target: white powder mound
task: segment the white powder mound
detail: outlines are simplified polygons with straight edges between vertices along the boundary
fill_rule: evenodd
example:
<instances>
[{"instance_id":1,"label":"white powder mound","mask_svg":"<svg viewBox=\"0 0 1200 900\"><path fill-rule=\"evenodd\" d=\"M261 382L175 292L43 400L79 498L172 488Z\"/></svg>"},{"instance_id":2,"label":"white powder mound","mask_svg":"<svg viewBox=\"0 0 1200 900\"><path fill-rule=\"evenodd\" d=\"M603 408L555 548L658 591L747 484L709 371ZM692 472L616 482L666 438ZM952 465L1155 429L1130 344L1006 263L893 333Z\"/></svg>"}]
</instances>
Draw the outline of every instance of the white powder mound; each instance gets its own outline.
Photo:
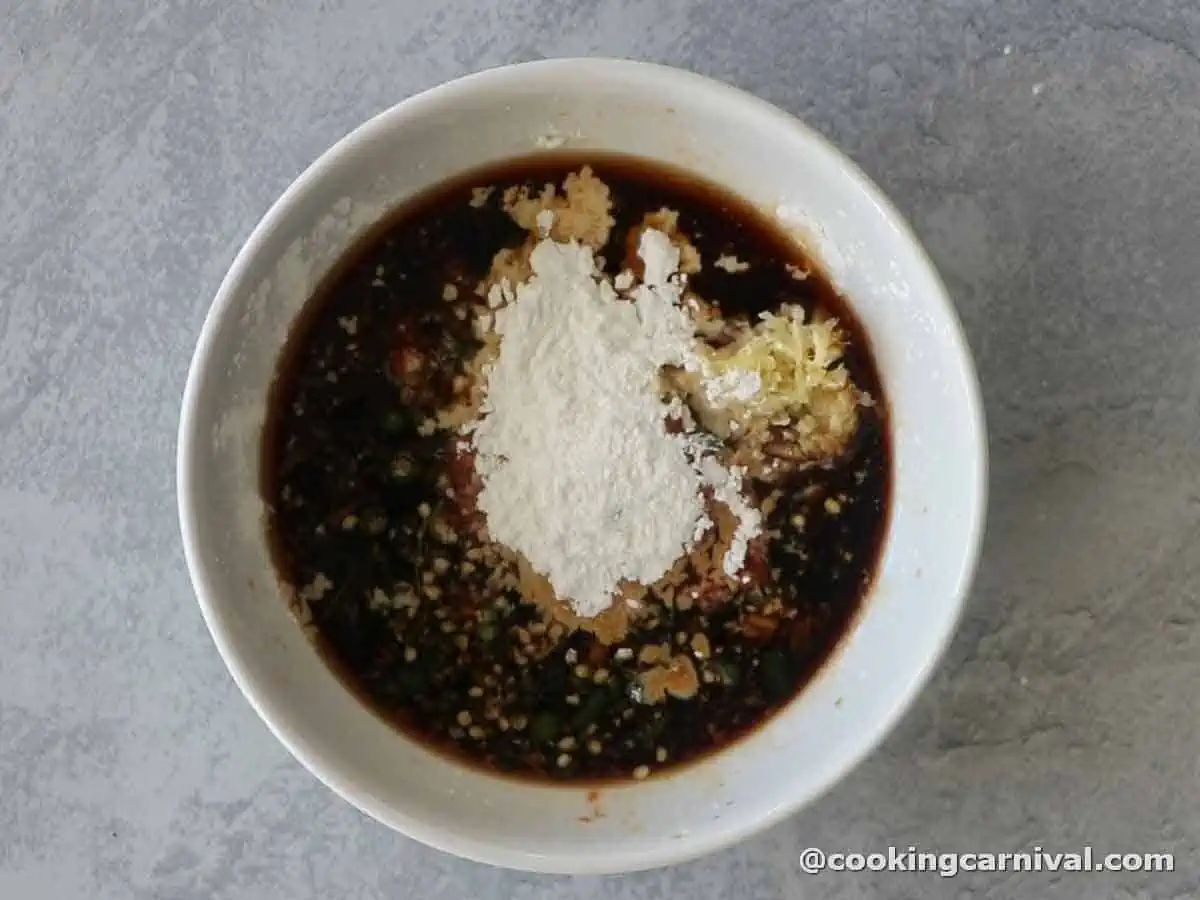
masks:
<instances>
[{"instance_id":1,"label":"white powder mound","mask_svg":"<svg viewBox=\"0 0 1200 900\"><path fill-rule=\"evenodd\" d=\"M678 247L674 245L666 233L650 228L643 231L639 243L638 253L644 264L643 284L649 287L661 287L669 284L671 278L678 270L681 255Z\"/></svg>"},{"instance_id":2,"label":"white powder mound","mask_svg":"<svg viewBox=\"0 0 1200 900\"><path fill-rule=\"evenodd\" d=\"M703 507L686 437L666 434L658 391L658 368L679 358L691 327L672 301L679 288L665 284L671 272L655 261L656 284L641 286L634 304L619 302L611 283L598 277L591 249L574 243L562 244L546 239L537 244L531 255L532 277L512 291L512 300L494 314L502 348L489 376L483 415L472 434L484 487L478 499L492 538L524 554L581 616L591 617L605 610L622 579L653 583L690 547Z\"/></svg>"},{"instance_id":3,"label":"white powder mound","mask_svg":"<svg viewBox=\"0 0 1200 900\"><path fill-rule=\"evenodd\" d=\"M731 545L723 560L723 571L730 577L736 577L743 567L749 541L762 532L762 517L759 511L746 502L742 494L742 470L737 467L727 470L711 457L700 460L700 471L704 483L713 489L714 499L728 506L738 523Z\"/></svg>"},{"instance_id":4,"label":"white powder mound","mask_svg":"<svg viewBox=\"0 0 1200 900\"><path fill-rule=\"evenodd\" d=\"M697 359L693 350L694 327L687 315L679 306L683 287L675 277L680 261L680 251L663 232L648 228L641 236L638 253L644 264L643 282L631 293L646 336L652 343L657 367L664 365L696 365Z\"/></svg>"},{"instance_id":5,"label":"white powder mound","mask_svg":"<svg viewBox=\"0 0 1200 900\"><path fill-rule=\"evenodd\" d=\"M722 568L732 578L743 568L748 541L761 531L761 515L743 499L741 472L726 470L693 436L667 434L665 419L670 414L688 427L694 424L682 403L662 404L658 372L666 364L697 369L693 323L681 306L680 251L663 232L647 228L638 244L645 276L630 292L632 303L620 302L613 285L598 273L591 248L577 243L558 243L548 238L553 213L541 213L537 223L543 238L531 253L532 278L515 288L503 281L489 295L502 345L491 368L480 419L469 427L483 485L478 501L493 539L524 555L581 617L592 617L607 609L621 581L656 582L711 526L700 489L710 487L716 500L729 506L739 524Z\"/></svg>"},{"instance_id":6,"label":"white powder mound","mask_svg":"<svg viewBox=\"0 0 1200 900\"><path fill-rule=\"evenodd\" d=\"M712 378L705 383L705 393L709 402L719 406L730 401L744 402L757 396L762 389L762 378L758 372L741 370L731 370Z\"/></svg>"}]
</instances>

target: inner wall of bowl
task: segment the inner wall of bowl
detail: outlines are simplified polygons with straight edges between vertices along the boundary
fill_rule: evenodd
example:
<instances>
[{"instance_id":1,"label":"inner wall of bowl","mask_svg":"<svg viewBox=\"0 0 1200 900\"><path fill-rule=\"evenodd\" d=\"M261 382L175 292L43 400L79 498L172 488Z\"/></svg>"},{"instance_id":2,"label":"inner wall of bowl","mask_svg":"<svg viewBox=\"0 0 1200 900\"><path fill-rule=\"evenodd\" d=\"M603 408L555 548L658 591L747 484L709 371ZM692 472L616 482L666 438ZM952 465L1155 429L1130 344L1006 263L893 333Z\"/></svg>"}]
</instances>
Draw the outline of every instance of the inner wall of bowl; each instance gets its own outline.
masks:
<instances>
[{"instance_id":1,"label":"inner wall of bowl","mask_svg":"<svg viewBox=\"0 0 1200 900\"><path fill-rule=\"evenodd\" d=\"M373 816L437 846L492 862L531 868L583 871L638 867L671 858L664 841L687 856L749 831L823 789L874 744L936 656L957 612L980 468L957 337L940 306L940 290L923 257L834 152L769 106L684 74L576 64L555 73L520 68L458 83L419 98L365 125L305 175L273 211L227 281L202 363L206 373L197 393L190 455L201 600L235 676L273 729L321 778ZM736 748L672 777L602 791L598 811L584 790L532 786L467 771L403 739L356 702L328 670L287 612L265 546L258 489L259 440L266 390L289 323L327 269L366 227L406 196L470 167L530 152L565 139L567 146L636 154L692 169L787 217L829 268L871 334L894 416L896 477L892 525L877 585L860 623L825 671L786 712Z\"/></svg>"}]
</instances>

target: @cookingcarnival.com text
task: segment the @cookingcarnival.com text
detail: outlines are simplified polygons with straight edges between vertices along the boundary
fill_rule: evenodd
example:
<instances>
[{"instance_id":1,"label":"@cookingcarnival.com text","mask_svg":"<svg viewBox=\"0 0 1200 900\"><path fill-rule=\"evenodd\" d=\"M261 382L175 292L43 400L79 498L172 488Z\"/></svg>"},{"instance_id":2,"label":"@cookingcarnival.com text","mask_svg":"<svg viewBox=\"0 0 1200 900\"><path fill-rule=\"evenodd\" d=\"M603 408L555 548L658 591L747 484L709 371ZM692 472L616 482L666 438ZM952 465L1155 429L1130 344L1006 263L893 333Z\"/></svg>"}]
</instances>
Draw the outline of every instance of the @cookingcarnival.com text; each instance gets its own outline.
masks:
<instances>
[{"instance_id":1,"label":"@cookingcarnival.com text","mask_svg":"<svg viewBox=\"0 0 1200 900\"><path fill-rule=\"evenodd\" d=\"M811 846L800 854L800 867L805 874L814 875L827 872L907 872L932 873L948 879L961 874L996 872L1093 873L1150 872L1173 872L1175 868L1174 854L1162 852L1103 852L1089 845L1070 852L1049 851L1040 846L1017 852L935 852L910 845L906 847L890 846L878 852L829 852Z\"/></svg>"}]
</instances>

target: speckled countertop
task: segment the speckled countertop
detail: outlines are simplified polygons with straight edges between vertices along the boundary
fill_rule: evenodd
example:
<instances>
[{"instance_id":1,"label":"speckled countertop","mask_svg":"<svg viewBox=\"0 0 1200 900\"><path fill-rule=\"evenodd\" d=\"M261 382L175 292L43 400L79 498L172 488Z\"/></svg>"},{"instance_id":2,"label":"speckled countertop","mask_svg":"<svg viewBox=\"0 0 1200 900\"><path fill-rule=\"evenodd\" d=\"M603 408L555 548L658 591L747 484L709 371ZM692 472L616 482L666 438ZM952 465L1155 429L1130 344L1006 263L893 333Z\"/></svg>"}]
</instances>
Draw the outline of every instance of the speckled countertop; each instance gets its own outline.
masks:
<instances>
[{"instance_id":1,"label":"speckled countertop","mask_svg":"<svg viewBox=\"0 0 1200 900\"><path fill-rule=\"evenodd\" d=\"M1200 881L1200 300L1200 11L1187 0L943 0L751 0L492 0L10 1L0 16L0 776L0 897L4 900L245 900L420 897L427 900L746 898L792 900L1196 898ZM895 199L927 244L955 294L980 366L991 430L992 514L982 570L961 631L933 683L885 746L813 808L759 838L698 863L632 877L571 879L504 874L429 851L365 819L292 762L235 690L204 628L185 573L176 524L172 449L187 362L208 302L241 240L290 179L345 131L409 93L469 70L541 55L621 54L683 65L743 86L801 115L845 148ZM1127 875L802 874L796 858L805 846L870 851L911 844L942 851L1077 850L1175 852L1175 873Z\"/></svg>"}]
</instances>

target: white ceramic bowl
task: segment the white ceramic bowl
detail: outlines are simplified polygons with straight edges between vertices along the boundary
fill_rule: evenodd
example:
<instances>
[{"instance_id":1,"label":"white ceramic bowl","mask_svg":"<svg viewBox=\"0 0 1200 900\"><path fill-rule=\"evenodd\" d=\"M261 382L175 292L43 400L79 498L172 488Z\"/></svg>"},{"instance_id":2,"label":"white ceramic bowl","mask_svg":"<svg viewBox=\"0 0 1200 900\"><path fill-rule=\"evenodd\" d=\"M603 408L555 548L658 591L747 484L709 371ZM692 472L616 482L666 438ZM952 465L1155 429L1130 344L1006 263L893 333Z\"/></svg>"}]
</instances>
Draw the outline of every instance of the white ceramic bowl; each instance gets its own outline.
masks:
<instances>
[{"instance_id":1,"label":"white ceramic bowl","mask_svg":"<svg viewBox=\"0 0 1200 900\"><path fill-rule=\"evenodd\" d=\"M975 374L956 316L933 266L897 212L855 166L799 121L744 92L683 71L624 61L573 58L488 70L412 97L356 129L302 174L260 222L235 260L204 323L184 394L178 449L178 499L187 560L205 620L236 682L275 734L314 775L370 816L422 842L468 858L514 868L565 873L624 872L671 863L718 849L780 820L824 791L879 743L927 680L955 625L976 561L985 509L986 440ZM779 214L826 267L866 326L890 401L894 439L894 496L890 527L876 585L856 626L812 684L769 724L733 748L673 775L588 796L583 788L532 786L467 770L399 736L354 699L325 665L289 614L267 554L258 495L259 443L265 394L289 324L322 275L363 229L403 199L458 172L563 142L571 148L626 152L692 169Z\"/></svg>"}]
</instances>

